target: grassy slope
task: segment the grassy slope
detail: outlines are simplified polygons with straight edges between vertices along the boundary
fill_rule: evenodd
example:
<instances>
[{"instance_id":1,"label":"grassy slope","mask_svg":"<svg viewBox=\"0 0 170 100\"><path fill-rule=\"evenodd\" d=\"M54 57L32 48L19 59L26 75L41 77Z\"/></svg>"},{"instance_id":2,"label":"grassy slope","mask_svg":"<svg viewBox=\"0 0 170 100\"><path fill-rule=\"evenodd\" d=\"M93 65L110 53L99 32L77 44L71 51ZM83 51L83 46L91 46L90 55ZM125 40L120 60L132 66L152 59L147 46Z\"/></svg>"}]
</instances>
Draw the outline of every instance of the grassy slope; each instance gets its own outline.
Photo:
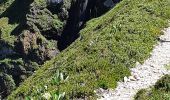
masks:
<instances>
[{"instance_id":1,"label":"grassy slope","mask_svg":"<svg viewBox=\"0 0 170 100\"><path fill-rule=\"evenodd\" d=\"M80 38L75 41L69 48L65 50L59 55L54 59L44 64L42 68L36 72L33 76L28 79L15 91L7 98L12 100L19 97L20 94L25 96L30 95L36 95L36 88L42 85L44 86L47 85L48 87L48 92L55 90L56 86L50 84L50 81L57 69L65 73L70 76L69 80L67 83L60 85L60 90L68 93L76 87L78 92L81 94L82 92L87 91L86 95L93 95L93 89L100 87L109 87L116 88L116 82L122 79L126 75L130 75L129 68L134 66L136 61L141 62L148 57L151 50L156 42L156 38L160 35L162 29L167 26L168 19L170 18L170 0L124 0L113 9L109 12L103 16L97 19L92 20L88 22L86 27L80 32L81 34ZM86 83L83 87L80 83Z\"/></svg>"}]
</instances>

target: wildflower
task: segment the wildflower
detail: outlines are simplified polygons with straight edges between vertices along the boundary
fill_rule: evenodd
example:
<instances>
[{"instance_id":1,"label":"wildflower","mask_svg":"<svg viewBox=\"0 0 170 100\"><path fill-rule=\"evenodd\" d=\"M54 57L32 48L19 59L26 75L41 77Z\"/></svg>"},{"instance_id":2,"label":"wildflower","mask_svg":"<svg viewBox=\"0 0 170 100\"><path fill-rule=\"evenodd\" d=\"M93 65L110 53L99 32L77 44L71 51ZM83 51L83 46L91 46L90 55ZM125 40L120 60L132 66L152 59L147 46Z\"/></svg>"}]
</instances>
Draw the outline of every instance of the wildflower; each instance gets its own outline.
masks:
<instances>
[{"instance_id":1,"label":"wildflower","mask_svg":"<svg viewBox=\"0 0 170 100\"><path fill-rule=\"evenodd\" d=\"M42 96L46 99L49 100L51 98L51 94L50 93L46 93Z\"/></svg>"}]
</instances>

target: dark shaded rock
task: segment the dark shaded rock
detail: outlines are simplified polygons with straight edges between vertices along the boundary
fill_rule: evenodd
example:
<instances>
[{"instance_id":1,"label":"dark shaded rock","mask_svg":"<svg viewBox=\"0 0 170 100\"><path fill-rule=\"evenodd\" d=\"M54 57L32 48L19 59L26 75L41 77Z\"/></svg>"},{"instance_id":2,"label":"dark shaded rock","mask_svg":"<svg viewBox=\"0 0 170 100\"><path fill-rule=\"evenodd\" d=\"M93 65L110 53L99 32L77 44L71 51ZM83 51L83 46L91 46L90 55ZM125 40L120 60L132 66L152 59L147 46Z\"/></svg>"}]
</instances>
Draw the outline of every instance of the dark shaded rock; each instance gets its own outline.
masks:
<instances>
[{"instance_id":1,"label":"dark shaded rock","mask_svg":"<svg viewBox=\"0 0 170 100\"><path fill-rule=\"evenodd\" d=\"M93 18L94 18L98 17L102 15L112 8L115 5L122 0L109 0L111 1L105 0L74 0L71 2L71 6L69 12L69 17L65 26L62 34L58 42L58 46L59 50L64 50L66 48L79 37L79 31L83 28L87 21ZM105 5L109 3L108 2L113 4L109 5Z\"/></svg>"},{"instance_id":2,"label":"dark shaded rock","mask_svg":"<svg viewBox=\"0 0 170 100\"><path fill-rule=\"evenodd\" d=\"M15 89L16 86L14 80L13 81L12 76L9 75L4 73L0 73L0 89L1 97L3 98L10 94L11 91Z\"/></svg>"},{"instance_id":3,"label":"dark shaded rock","mask_svg":"<svg viewBox=\"0 0 170 100\"><path fill-rule=\"evenodd\" d=\"M63 0L47 0L47 3L50 5L55 5L59 4L63 2Z\"/></svg>"},{"instance_id":4,"label":"dark shaded rock","mask_svg":"<svg viewBox=\"0 0 170 100\"><path fill-rule=\"evenodd\" d=\"M5 59L0 61L0 91L2 98L6 97L9 93L10 94L15 87L20 86L18 85L22 82L28 77L33 74L33 72L39 68L39 65L34 62L29 61L25 62L24 63L23 59Z\"/></svg>"},{"instance_id":5,"label":"dark shaded rock","mask_svg":"<svg viewBox=\"0 0 170 100\"><path fill-rule=\"evenodd\" d=\"M51 41L51 42L45 39L42 35L37 32L38 33L33 33L27 30L26 31L22 31L24 32L20 35L18 43L18 47L17 47L21 52L23 56L27 59L32 59L30 60L35 61L40 64L41 64L47 60L48 60L57 55L59 52L56 47L56 45L55 41Z\"/></svg>"},{"instance_id":6,"label":"dark shaded rock","mask_svg":"<svg viewBox=\"0 0 170 100\"><path fill-rule=\"evenodd\" d=\"M106 0L104 3L105 6L108 7L113 7L114 5L113 1L111 0Z\"/></svg>"},{"instance_id":7,"label":"dark shaded rock","mask_svg":"<svg viewBox=\"0 0 170 100\"><path fill-rule=\"evenodd\" d=\"M31 29L36 32L43 32L52 30L52 29L56 31L56 33L55 31L56 35L61 34L62 28L63 30L62 26L63 28L63 23L59 20L57 15L53 15L48 9L44 8L41 7L35 4L32 4L32 5L29 12L26 17L27 23L27 24L29 27Z\"/></svg>"}]
</instances>

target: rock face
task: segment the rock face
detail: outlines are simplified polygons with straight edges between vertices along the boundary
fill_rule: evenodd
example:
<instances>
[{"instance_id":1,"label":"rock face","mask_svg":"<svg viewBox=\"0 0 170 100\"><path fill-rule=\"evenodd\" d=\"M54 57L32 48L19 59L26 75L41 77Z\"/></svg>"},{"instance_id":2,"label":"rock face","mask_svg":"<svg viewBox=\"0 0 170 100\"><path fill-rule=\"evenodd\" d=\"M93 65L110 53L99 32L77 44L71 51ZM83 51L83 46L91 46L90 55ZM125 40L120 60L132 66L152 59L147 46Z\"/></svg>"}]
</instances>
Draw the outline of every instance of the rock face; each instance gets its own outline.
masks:
<instances>
[{"instance_id":1,"label":"rock face","mask_svg":"<svg viewBox=\"0 0 170 100\"><path fill-rule=\"evenodd\" d=\"M47 3L50 5L55 5L59 4L63 2L63 0L47 0Z\"/></svg>"},{"instance_id":2,"label":"rock face","mask_svg":"<svg viewBox=\"0 0 170 100\"><path fill-rule=\"evenodd\" d=\"M2 98L6 97L14 89L25 79L29 76L32 75L35 70L39 68L39 65L43 64L45 61L49 60L55 56L60 52L57 48L57 37L61 34L63 29L64 23L66 19L61 21L57 14L52 14L48 9L46 2L41 3L37 0L34 1L30 0L23 0L25 1L15 0L11 1L11 0L5 2L1 4L5 6L3 7L7 7L9 8L4 8L5 12L1 12L1 9L0 12L1 13L0 18L0 24L1 22L0 29L0 68L2 75L1 73L0 80L0 90ZM20 9L25 10L19 15L18 15L14 12L20 12ZM52 39L48 39L52 37L56 37ZM14 5L9 5L9 4L13 4ZM20 6L23 5L25 6ZM14 22L15 24L12 23Z\"/></svg>"},{"instance_id":3,"label":"rock face","mask_svg":"<svg viewBox=\"0 0 170 100\"><path fill-rule=\"evenodd\" d=\"M56 49L56 44L49 41L44 38L43 37L41 34L35 33L31 33L31 32L27 30L28 31L25 31L20 35L18 43L18 49L22 50L21 51L21 52L25 58L28 58L32 60L33 61L38 62L36 63L41 64L47 60L48 60L52 58L58 54L59 52L57 48Z\"/></svg>"},{"instance_id":4,"label":"rock face","mask_svg":"<svg viewBox=\"0 0 170 100\"><path fill-rule=\"evenodd\" d=\"M107 1L105 0L73 0L73 3L72 1L71 6L69 12L69 17L66 24L64 28L63 34L62 34L58 45L60 50L62 50L69 46L73 41L79 37L79 32L84 26L87 21L93 18L99 17L100 16L112 8L113 7L108 7L103 4ZM117 1L113 1L114 5L115 5L122 0L115 0Z\"/></svg>"},{"instance_id":5,"label":"rock face","mask_svg":"<svg viewBox=\"0 0 170 100\"><path fill-rule=\"evenodd\" d=\"M47 8L41 8L43 7L36 5L38 4L32 4L30 10L26 16L27 23L26 21L26 23L30 29L36 32L42 32L44 33L44 35L48 36L50 34L45 34L45 33L45 32L53 30L55 31L55 34L53 35L58 36L60 33L61 35L61 33L63 29L63 22L62 22L59 20L57 15L53 15Z\"/></svg>"}]
</instances>

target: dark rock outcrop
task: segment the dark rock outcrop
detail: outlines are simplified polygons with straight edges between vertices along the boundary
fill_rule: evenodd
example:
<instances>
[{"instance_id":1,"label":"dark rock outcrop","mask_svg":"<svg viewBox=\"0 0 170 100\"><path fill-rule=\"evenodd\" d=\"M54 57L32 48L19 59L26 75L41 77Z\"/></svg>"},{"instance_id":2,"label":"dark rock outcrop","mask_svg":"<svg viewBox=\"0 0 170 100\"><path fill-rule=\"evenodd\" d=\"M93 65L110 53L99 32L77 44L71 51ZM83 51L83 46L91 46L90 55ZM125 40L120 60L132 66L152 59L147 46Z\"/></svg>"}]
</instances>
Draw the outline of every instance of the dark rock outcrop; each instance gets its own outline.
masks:
<instances>
[{"instance_id":1,"label":"dark rock outcrop","mask_svg":"<svg viewBox=\"0 0 170 100\"><path fill-rule=\"evenodd\" d=\"M57 5L63 3L63 0L47 0L47 3L50 5Z\"/></svg>"},{"instance_id":2,"label":"dark rock outcrop","mask_svg":"<svg viewBox=\"0 0 170 100\"><path fill-rule=\"evenodd\" d=\"M15 89L15 83L12 78L13 77L9 75L4 73L0 73L0 88L1 98L0 99L1 99L5 97L10 94L11 91Z\"/></svg>"},{"instance_id":3,"label":"dark rock outcrop","mask_svg":"<svg viewBox=\"0 0 170 100\"><path fill-rule=\"evenodd\" d=\"M64 50L66 48L74 41L79 37L79 32L84 26L87 21L93 18L99 17L100 16L105 13L113 7L119 2L122 0L109 0L111 1L105 0L73 0L71 4L71 7L69 11L69 19L68 17L67 23L64 28L63 32L61 36L58 44L58 48L61 50ZM112 4L111 6L106 4L108 4L108 2L111 2Z\"/></svg>"},{"instance_id":4,"label":"dark rock outcrop","mask_svg":"<svg viewBox=\"0 0 170 100\"><path fill-rule=\"evenodd\" d=\"M22 54L25 59L29 59L38 63L38 64L42 64L46 61L57 55L59 52L55 46L56 45L53 41L53 43L45 39L42 35L37 32L38 33L33 33L27 30L25 31L23 31L23 32L20 36L19 38L18 45L17 49L21 51L20 53Z\"/></svg>"}]
</instances>

